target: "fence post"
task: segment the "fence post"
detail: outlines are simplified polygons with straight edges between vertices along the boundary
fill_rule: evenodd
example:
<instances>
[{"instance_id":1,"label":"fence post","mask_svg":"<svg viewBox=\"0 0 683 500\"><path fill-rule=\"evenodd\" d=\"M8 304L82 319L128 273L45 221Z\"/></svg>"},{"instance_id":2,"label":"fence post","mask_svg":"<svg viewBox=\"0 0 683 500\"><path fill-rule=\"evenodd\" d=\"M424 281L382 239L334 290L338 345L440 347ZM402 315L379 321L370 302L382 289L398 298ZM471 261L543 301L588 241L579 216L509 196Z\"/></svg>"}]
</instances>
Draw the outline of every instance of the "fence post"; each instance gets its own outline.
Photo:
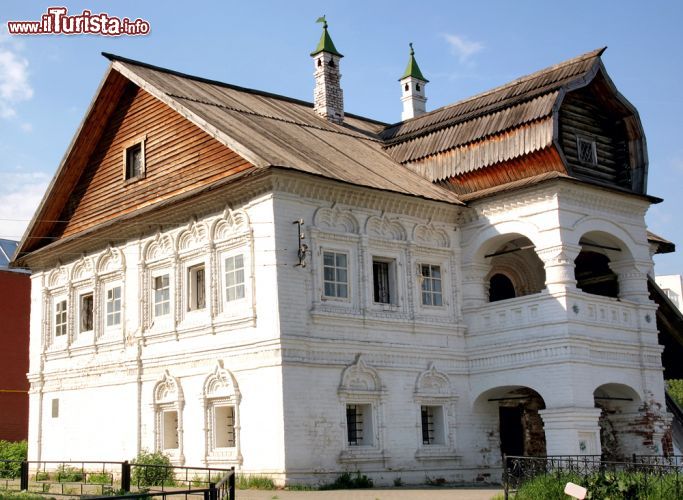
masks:
<instances>
[{"instance_id":1,"label":"fence post","mask_svg":"<svg viewBox=\"0 0 683 500\"><path fill-rule=\"evenodd\" d=\"M503 453L503 472L504 494L504 500L508 500L509 490L508 472L507 463L507 457L505 453Z\"/></svg>"},{"instance_id":2,"label":"fence post","mask_svg":"<svg viewBox=\"0 0 683 500\"><path fill-rule=\"evenodd\" d=\"M27 460L22 460L20 467L20 490L27 491L29 487L29 465Z\"/></svg>"},{"instance_id":3,"label":"fence post","mask_svg":"<svg viewBox=\"0 0 683 500\"><path fill-rule=\"evenodd\" d=\"M216 483L210 481L209 486L209 500L218 500L218 496L216 487Z\"/></svg>"},{"instance_id":4,"label":"fence post","mask_svg":"<svg viewBox=\"0 0 683 500\"><path fill-rule=\"evenodd\" d=\"M124 461L121 465L121 488L125 493L130 492L131 478L131 467L129 461Z\"/></svg>"},{"instance_id":5,"label":"fence post","mask_svg":"<svg viewBox=\"0 0 683 500\"><path fill-rule=\"evenodd\" d=\"M235 500L235 485L236 479L235 472L235 468L233 465L230 469L231 471L231 475L229 476L228 483L228 499L231 500Z\"/></svg>"}]
</instances>

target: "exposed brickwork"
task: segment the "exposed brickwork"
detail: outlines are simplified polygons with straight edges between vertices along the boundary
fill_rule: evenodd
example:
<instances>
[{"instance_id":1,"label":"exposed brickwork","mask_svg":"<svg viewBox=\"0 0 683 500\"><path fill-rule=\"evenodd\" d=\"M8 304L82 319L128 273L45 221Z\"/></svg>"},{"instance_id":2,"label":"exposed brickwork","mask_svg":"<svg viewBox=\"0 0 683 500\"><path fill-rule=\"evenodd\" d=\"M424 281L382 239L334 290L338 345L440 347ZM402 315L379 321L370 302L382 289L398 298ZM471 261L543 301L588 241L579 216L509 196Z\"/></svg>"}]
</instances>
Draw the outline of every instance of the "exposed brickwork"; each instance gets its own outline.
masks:
<instances>
[{"instance_id":1,"label":"exposed brickwork","mask_svg":"<svg viewBox=\"0 0 683 500\"><path fill-rule=\"evenodd\" d=\"M317 113L331 121L338 123L343 122L344 117L343 93L340 83L341 75L339 69L340 58L325 52L317 54L314 60L315 68L314 108Z\"/></svg>"}]
</instances>

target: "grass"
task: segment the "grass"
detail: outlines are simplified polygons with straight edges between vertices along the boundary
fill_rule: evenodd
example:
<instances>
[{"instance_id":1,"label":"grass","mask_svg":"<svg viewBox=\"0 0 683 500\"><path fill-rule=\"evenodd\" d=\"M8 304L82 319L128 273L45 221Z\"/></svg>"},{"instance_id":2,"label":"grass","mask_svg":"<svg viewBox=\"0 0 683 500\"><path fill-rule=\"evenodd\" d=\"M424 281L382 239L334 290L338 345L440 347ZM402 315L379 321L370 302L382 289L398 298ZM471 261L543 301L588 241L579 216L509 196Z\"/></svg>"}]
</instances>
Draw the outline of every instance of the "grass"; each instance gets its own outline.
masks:
<instances>
[{"instance_id":1,"label":"grass","mask_svg":"<svg viewBox=\"0 0 683 500\"><path fill-rule=\"evenodd\" d=\"M55 497L47 497L39 495L32 493L20 492L10 492L2 491L0 494L0 499L17 500L55 500Z\"/></svg>"},{"instance_id":2,"label":"grass","mask_svg":"<svg viewBox=\"0 0 683 500\"><path fill-rule=\"evenodd\" d=\"M270 477L258 475L237 475L235 485L237 489L248 489L271 490L276 489L274 482Z\"/></svg>"},{"instance_id":3,"label":"grass","mask_svg":"<svg viewBox=\"0 0 683 500\"><path fill-rule=\"evenodd\" d=\"M373 487L373 481L365 475L363 475L358 471L354 474L348 472L342 473L333 483L322 485L317 489L322 490L347 489L357 489L361 488L365 489Z\"/></svg>"}]
</instances>

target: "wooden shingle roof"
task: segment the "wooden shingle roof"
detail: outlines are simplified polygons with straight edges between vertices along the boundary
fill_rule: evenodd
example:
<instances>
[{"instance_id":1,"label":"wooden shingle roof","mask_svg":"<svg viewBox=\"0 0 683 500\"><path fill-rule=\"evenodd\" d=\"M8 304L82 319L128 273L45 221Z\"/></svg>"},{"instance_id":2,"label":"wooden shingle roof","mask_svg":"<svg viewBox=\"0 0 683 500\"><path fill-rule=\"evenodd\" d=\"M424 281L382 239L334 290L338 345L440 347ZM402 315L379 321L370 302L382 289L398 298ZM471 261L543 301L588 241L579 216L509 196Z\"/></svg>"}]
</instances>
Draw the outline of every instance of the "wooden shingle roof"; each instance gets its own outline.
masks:
<instances>
[{"instance_id":1,"label":"wooden shingle roof","mask_svg":"<svg viewBox=\"0 0 683 500\"><path fill-rule=\"evenodd\" d=\"M223 136L227 145L258 168L277 167L288 168L362 186L456 204L461 204L456 195L396 163L383 149L383 144L378 135L385 125L379 122L346 114L344 124L335 124L318 116L310 103L181 74L109 54L104 54L112 60L114 69L209 132L217 132L219 141Z\"/></svg>"},{"instance_id":2,"label":"wooden shingle roof","mask_svg":"<svg viewBox=\"0 0 683 500\"><path fill-rule=\"evenodd\" d=\"M549 147L553 140L553 113L563 90L576 86L581 86L594 77L600 66L600 56L605 49L599 49L521 78L500 87L387 128L381 133L386 149L394 159L433 181L438 181L522 156Z\"/></svg>"}]
</instances>

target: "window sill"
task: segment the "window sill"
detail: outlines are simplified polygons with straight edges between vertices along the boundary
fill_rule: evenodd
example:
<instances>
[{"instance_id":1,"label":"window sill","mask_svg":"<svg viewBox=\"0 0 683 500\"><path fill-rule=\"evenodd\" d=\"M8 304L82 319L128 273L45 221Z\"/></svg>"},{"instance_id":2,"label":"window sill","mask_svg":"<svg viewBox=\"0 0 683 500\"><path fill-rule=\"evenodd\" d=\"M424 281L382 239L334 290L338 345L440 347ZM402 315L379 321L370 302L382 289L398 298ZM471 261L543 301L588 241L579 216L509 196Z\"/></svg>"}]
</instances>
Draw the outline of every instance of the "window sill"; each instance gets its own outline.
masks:
<instances>
[{"instance_id":1,"label":"window sill","mask_svg":"<svg viewBox=\"0 0 683 500\"><path fill-rule=\"evenodd\" d=\"M358 446L341 451L339 458L339 462L369 462L382 461L391 458L382 451L370 446Z\"/></svg>"},{"instance_id":2,"label":"window sill","mask_svg":"<svg viewBox=\"0 0 683 500\"><path fill-rule=\"evenodd\" d=\"M462 457L456 454L455 450L445 445L424 445L415 452L415 460L460 460Z\"/></svg>"}]
</instances>

